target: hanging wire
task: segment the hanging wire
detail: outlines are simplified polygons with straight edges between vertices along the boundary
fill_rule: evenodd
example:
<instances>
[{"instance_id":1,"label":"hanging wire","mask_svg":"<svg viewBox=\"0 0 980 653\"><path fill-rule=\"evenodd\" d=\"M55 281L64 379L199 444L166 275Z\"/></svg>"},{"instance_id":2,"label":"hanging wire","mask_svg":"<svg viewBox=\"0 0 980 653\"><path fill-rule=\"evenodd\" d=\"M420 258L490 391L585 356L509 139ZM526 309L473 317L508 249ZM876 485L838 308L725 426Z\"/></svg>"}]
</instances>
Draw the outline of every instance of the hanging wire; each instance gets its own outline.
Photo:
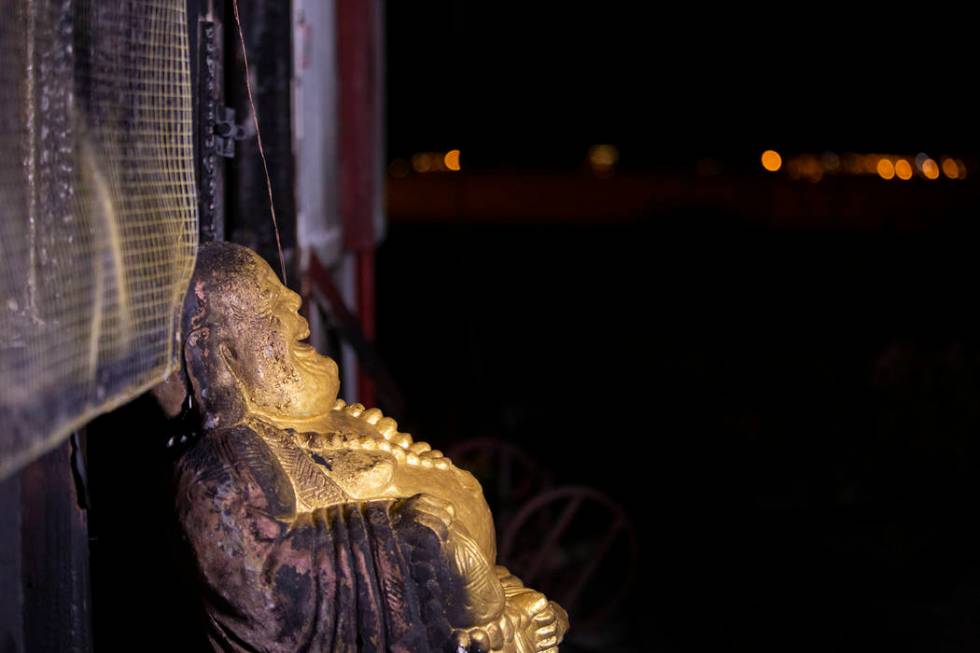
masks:
<instances>
[{"instance_id":1,"label":"hanging wire","mask_svg":"<svg viewBox=\"0 0 980 653\"><path fill-rule=\"evenodd\" d=\"M287 285L286 269L277 218L274 205L271 183L271 178L269 172L251 86L249 68L245 42L240 20L238 0L232 0L234 17L241 46L245 72L245 80L248 99L253 123L256 133L258 148L263 167L265 178L270 211L274 228L283 284Z\"/></svg>"}]
</instances>

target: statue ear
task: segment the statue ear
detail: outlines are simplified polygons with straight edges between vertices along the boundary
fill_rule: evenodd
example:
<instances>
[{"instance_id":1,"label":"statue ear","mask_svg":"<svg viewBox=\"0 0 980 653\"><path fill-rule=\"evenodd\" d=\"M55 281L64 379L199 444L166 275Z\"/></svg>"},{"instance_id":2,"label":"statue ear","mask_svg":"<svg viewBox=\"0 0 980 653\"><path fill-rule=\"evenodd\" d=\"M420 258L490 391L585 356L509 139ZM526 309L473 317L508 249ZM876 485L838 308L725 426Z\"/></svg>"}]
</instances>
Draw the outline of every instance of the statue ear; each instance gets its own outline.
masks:
<instances>
[{"instance_id":1,"label":"statue ear","mask_svg":"<svg viewBox=\"0 0 980 653\"><path fill-rule=\"evenodd\" d=\"M186 334L183 349L183 362L189 385L189 391L193 393L200 407L202 396L201 391L203 386L207 386L208 371L205 364L208 354L210 335L210 330L205 327L197 329Z\"/></svg>"},{"instance_id":2,"label":"statue ear","mask_svg":"<svg viewBox=\"0 0 980 653\"><path fill-rule=\"evenodd\" d=\"M203 417L206 428L233 423L243 415L245 403L237 385L234 369L230 368L237 359L236 351L218 338L210 327L201 327L188 334L184 346L184 360L186 373L198 408Z\"/></svg>"}]
</instances>

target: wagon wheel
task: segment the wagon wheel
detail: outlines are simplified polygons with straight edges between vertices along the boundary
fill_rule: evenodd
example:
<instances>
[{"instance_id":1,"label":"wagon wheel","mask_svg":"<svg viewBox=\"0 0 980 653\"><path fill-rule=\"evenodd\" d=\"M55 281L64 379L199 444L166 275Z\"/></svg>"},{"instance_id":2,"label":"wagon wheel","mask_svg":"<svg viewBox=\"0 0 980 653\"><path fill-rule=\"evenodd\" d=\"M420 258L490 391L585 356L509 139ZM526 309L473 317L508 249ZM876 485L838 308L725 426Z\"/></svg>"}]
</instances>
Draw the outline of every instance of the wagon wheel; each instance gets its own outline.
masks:
<instances>
[{"instance_id":1,"label":"wagon wheel","mask_svg":"<svg viewBox=\"0 0 980 653\"><path fill-rule=\"evenodd\" d=\"M497 438L485 437L470 439L452 446L448 451L448 455L455 465L471 472L481 482L487 500L494 514L498 529L503 530L514 512L537 492L550 485L550 477L527 452L513 444Z\"/></svg>"},{"instance_id":2,"label":"wagon wheel","mask_svg":"<svg viewBox=\"0 0 980 653\"><path fill-rule=\"evenodd\" d=\"M581 632L599 625L608 617L628 592L637 567L639 550L634 528L622 507L604 494L589 487L567 486L546 491L528 502L512 519L503 536L500 559L529 586L541 591L564 607L572 616L576 631Z\"/></svg>"}]
</instances>

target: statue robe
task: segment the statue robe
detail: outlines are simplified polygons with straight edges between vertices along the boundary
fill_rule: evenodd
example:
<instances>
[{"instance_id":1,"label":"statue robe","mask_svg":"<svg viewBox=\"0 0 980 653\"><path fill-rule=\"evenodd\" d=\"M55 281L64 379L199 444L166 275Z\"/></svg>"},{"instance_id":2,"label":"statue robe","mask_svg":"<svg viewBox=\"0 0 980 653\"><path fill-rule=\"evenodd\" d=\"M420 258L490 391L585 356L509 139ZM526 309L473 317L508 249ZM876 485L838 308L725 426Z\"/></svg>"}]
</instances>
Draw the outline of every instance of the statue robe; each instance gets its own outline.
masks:
<instances>
[{"instance_id":1,"label":"statue robe","mask_svg":"<svg viewBox=\"0 0 980 653\"><path fill-rule=\"evenodd\" d=\"M216 651L323 652L338 651L396 651L413 652L451 650L449 617L455 607L462 604L464 586L444 557L438 535L418 522L394 500L341 504L297 514L293 486L267 444L251 429L241 426L208 432L183 455L177 465L177 506L180 523L191 547L202 580L210 641Z\"/></svg>"}]
</instances>

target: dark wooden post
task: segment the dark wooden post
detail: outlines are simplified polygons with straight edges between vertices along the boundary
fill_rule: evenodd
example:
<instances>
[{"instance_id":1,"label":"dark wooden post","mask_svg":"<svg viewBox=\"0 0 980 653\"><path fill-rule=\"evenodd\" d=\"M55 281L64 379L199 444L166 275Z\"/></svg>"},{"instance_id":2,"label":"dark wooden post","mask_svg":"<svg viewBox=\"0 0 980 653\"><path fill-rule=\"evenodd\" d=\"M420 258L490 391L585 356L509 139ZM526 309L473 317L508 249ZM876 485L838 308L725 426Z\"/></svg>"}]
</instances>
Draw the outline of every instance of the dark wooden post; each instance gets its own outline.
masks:
<instances>
[{"instance_id":1,"label":"dark wooden post","mask_svg":"<svg viewBox=\"0 0 980 653\"><path fill-rule=\"evenodd\" d=\"M18 653L24 650L23 613L23 593L21 575L22 564L21 535L21 480L19 475L15 475L0 482L0 651Z\"/></svg>"},{"instance_id":2,"label":"dark wooden post","mask_svg":"<svg viewBox=\"0 0 980 653\"><path fill-rule=\"evenodd\" d=\"M91 650L89 559L87 517L78 500L72 466L73 443L65 442L24 469L20 474L21 515L20 513L23 648L14 650L83 653Z\"/></svg>"},{"instance_id":3,"label":"dark wooden post","mask_svg":"<svg viewBox=\"0 0 980 653\"><path fill-rule=\"evenodd\" d=\"M86 512L78 502L72 458L76 451L73 438L0 483L0 651L7 653L37 652L52 653L86 653L92 649L91 639L88 529Z\"/></svg>"}]
</instances>

